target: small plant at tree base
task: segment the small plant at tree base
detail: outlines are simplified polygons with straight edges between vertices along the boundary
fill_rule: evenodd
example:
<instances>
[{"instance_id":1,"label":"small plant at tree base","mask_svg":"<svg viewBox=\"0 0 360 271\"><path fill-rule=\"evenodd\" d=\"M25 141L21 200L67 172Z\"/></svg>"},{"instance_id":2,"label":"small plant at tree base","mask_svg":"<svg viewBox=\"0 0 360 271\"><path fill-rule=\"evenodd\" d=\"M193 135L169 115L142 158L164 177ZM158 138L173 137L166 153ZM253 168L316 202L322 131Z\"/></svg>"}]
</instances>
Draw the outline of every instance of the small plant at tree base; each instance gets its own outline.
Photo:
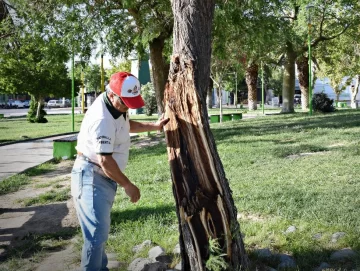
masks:
<instances>
[{"instance_id":1,"label":"small plant at tree base","mask_svg":"<svg viewBox=\"0 0 360 271\"><path fill-rule=\"evenodd\" d=\"M44 104L41 105L41 107L39 117L36 117L37 113L38 105L38 101L37 101L33 98L31 98L31 100L29 110L27 116L27 120L31 123L46 123L48 122L46 118L45 119L46 112L44 109Z\"/></svg>"},{"instance_id":2,"label":"small plant at tree base","mask_svg":"<svg viewBox=\"0 0 360 271\"><path fill-rule=\"evenodd\" d=\"M157 111L157 104L155 92L153 84L150 82L141 87L141 96L142 96L145 103L145 114L148 116L150 116Z\"/></svg>"},{"instance_id":3,"label":"small plant at tree base","mask_svg":"<svg viewBox=\"0 0 360 271\"><path fill-rule=\"evenodd\" d=\"M322 93L317 93L313 95L312 102L313 109L314 111L327 112L333 112L335 111L335 107L333 105L333 100L329 98L328 97L326 93L320 92Z\"/></svg>"},{"instance_id":4,"label":"small plant at tree base","mask_svg":"<svg viewBox=\"0 0 360 271\"><path fill-rule=\"evenodd\" d=\"M227 254L222 253L222 251L218 242L217 239L214 239L210 238L209 241L209 247L210 255L207 261L206 262L206 269L208 270L215 271L219 271L228 270L228 265L224 258Z\"/></svg>"}]
</instances>

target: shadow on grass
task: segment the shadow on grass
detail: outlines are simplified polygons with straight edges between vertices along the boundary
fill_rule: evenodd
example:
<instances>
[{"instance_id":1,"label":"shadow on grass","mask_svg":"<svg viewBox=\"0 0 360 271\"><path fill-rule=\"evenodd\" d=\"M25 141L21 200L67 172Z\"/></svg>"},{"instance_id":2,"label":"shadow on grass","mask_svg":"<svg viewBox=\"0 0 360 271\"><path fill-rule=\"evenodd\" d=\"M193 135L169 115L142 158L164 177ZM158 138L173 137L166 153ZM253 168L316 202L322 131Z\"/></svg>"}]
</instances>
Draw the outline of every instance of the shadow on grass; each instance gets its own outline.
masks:
<instances>
[{"instance_id":1,"label":"shadow on grass","mask_svg":"<svg viewBox=\"0 0 360 271\"><path fill-rule=\"evenodd\" d=\"M173 212L177 211L175 205L172 205L168 204L170 205L165 205L159 206L155 208L145 207L139 207L135 209L130 210L118 211L112 211L111 216L111 217L112 224L125 223L123 222L142 220L146 219L146 217L155 216L164 216L168 214L169 212Z\"/></svg>"},{"instance_id":2,"label":"shadow on grass","mask_svg":"<svg viewBox=\"0 0 360 271\"><path fill-rule=\"evenodd\" d=\"M141 148L131 148L130 151L130 156L129 154L130 159L139 155L146 155L155 156L162 155L166 155L167 151L166 150L166 143L162 142L159 142L161 143L155 145L143 147Z\"/></svg>"},{"instance_id":3,"label":"shadow on grass","mask_svg":"<svg viewBox=\"0 0 360 271\"><path fill-rule=\"evenodd\" d=\"M218 126L213 127L212 131L217 141L222 141L234 136L252 136L256 139L256 135L267 135L285 133L290 129L297 130L311 130L317 128L343 129L355 127L360 127L360 111L343 110L343 111L331 114L320 114L309 118L306 113L299 113L288 115L278 115L270 117L264 117L243 121L232 122L230 126L225 124L224 127Z\"/></svg>"},{"instance_id":4,"label":"shadow on grass","mask_svg":"<svg viewBox=\"0 0 360 271\"><path fill-rule=\"evenodd\" d=\"M61 250L65 244L57 241L68 240L77 234L78 230L77 227L62 227L62 220L68 215L69 211L66 203L60 203L24 208L0 208L0 214L5 214L9 217L18 217L18 219L7 220L7 223L0 228L0 242L4 251L0 253L0 262L14 257L19 258L26 258L31 257L35 254L44 250L53 251Z\"/></svg>"},{"instance_id":5,"label":"shadow on grass","mask_svg":"<svg viewBox=\"0 0 360 271\"><path fill-rule=\"evenodd\" d=\"M294 253L293 257L295 260L297 267L295 268L282 269L280 270L298 271L321 270L317 269L322 263L326 263L331 267L320 269L323 270L331 270L342 271L359 270L360 266L360 254L359 254L353 258L344 259L339 261L330 260L331 254L336 250L308 250L297 253ZM249 258L251 262L251 266L250 270L264 271L269 270L268 267L272 268L277 269L281 261L279 256L281 254L273 254L268 257L262 257L254 251L248 252Z\"/></svg>"},{"instance_id":6,"label":"shadow on grass","mask_svg":"<svg viewBox=\"0 0 360 271\"><path fill-rule=\"evenodd\" d=\"M44 174L49 173L54 171L54 165L60 163L60 160L56 159L51 160L51 161L41 165L31 168L28 169L21 173L28 175L26 176L38 176ZM65 168L61 171L56 171L56 175L70 172L71 170L70 166L69 168Z\"/></svg>"}]
</instances>

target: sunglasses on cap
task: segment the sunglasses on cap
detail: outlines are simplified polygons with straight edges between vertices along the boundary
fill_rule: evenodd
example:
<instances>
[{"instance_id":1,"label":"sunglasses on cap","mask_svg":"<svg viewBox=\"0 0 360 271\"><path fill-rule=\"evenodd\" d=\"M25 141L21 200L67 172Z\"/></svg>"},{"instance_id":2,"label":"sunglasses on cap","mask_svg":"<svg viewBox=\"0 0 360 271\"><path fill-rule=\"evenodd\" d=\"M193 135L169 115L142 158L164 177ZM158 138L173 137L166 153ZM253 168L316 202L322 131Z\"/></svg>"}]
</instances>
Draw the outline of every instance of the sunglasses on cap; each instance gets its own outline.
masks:
<instances>
[{"instance_id":1,"label":"sunglasses on cap","mask_svg":"<svg viewBox=\"0 0 360 271\"><path fill-rule=\"evenodd\" d=\"M114 92L111 90L109 86L106 86L106 91L111 92L119 101L122 105L126 105L123 101L120 96L119 96Z\"/></svg>"}]
</instances>

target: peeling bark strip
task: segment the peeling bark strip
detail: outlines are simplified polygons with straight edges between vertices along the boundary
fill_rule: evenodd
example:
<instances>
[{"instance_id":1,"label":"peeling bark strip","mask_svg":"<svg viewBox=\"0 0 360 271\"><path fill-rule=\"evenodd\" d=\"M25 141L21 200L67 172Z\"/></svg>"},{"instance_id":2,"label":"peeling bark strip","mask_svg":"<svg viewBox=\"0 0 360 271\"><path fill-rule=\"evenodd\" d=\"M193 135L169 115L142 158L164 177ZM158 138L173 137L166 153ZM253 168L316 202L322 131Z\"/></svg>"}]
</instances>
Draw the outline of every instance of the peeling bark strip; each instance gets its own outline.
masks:
<instances>
[{"instance_id":1,"label":"peeling bark strip","mask_svg":"<svg viewBox=\"0 0 360 271\"><path fill-rule=\"evenodd\" d=\"M214 7L214 0L173 0L172 4L174 15L174 35L173 56L169 75L164 97L165 107L165 116L171 119L165 129L168 148L167 148L173 184L173 189L179 222L180 242L182 261L182 271L206 271L206 262L210 256L209 245L210 238L217 240L225 256L223 257L230 267L226 270L237 270L247 267L248 263L236 216L236 211L229 186L209 126L206 105L206 94L210 73L211 37L211 29Z\"/></svg>"},{"instance_id":2,"label":"peeling bark strip","mask_svg":"<svg viewBox=\"0 0 360 271\"><path fill-rule=\"evenodd\" d=\"M168 147L168 153L173 183L174 196L176 200L180 225L180 232L184 251L182 255L184 266L183 270L192 270L196 271L205 270L204 264L209 257L209 238L217 239L227 257L226 261L233 267L243 265L247 263L236 217L236 211L231 196L231 192L223 172L222 165L217 153L212 139L208 136L210 132L208 124L202 113L202 103L194 85L193 69L191 61L182 61L176 57L177 64L172 63L175 68L170 70L169 81L165 91L165 98L166 104L165 111L170 120L166 130L166 135Z\"/></svg>"}]
</instances>

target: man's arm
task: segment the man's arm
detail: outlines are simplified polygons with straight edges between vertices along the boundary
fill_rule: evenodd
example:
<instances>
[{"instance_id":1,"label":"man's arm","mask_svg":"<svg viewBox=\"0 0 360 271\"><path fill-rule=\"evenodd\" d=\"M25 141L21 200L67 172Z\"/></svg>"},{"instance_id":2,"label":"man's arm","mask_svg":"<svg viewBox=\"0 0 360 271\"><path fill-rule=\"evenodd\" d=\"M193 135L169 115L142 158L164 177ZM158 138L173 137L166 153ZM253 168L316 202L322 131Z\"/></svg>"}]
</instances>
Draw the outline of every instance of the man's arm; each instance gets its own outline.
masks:
<instances>
[{"instance_id":1,"label":"man's arm","mask_svg":"<svg viewBox=\"0 0 360 271\"><path fill-rule=\"evenodd\" d=\"M111 179L113 180L125 189L126 194L128 195L133 203L137 202L140 198L140 192L137 186L136 186L122 173L112 155L102 155L98 154L97 156L100 165L105 174Z\"/></svg>"},{"instance_id":2,"label":"man's arm","mask_svg":"<svg viewBox=\"0 0 360 271\"><path fill-rule=\"evenodd\" d=\"M151 131L162 130L163 127L168 123L169 119L169 118L165 119L161 119L156 122L157 123L147 122L139 122L131 120L129 121L130 123L130 132L133 133L137 133Z\"/></svg>"}]
</instances>

